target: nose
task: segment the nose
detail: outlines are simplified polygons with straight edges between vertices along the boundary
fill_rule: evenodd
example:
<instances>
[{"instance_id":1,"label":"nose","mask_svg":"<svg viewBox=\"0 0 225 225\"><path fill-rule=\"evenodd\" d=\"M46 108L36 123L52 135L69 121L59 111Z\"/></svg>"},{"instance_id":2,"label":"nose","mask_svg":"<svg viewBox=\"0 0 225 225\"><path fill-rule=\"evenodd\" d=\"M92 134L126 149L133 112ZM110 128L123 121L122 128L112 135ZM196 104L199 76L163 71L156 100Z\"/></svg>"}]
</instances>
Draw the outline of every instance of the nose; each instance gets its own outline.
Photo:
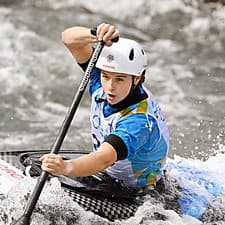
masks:
<instances>
[{"instance_id":1,"label":"nose","mask_svg":"<svg viewBox=\"0 0 225 225\"><path fill-rule=\"evenodd\" d=\"M108 86L109 90L114 90L115 88L115 81L113 79L109 79L108 82Z\"/></svg>"}]
</instances>

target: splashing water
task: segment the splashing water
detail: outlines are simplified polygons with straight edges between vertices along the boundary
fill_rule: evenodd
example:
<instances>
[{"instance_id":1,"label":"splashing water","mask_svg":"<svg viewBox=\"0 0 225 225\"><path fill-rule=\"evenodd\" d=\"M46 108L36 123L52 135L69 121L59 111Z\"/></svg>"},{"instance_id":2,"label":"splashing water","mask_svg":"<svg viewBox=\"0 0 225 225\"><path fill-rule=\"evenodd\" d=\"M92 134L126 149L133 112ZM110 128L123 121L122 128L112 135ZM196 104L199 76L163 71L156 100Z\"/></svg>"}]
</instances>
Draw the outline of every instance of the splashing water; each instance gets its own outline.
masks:
<instances>
[{"instance_id":1,"label":"splashing water","mask_svg":"<svg viewBox=\"0 0 225 225\"><path fill-rule=\"evenodd\" d=\"M55 178L51 179L46 185L42 193L32 216L32 225L41 224L54 224L58 225L69 224L115 224L119 225L126 224L167 224L172 224L176 225L185 224L191 225L217 222L217 224L223 224L225 208L225 178L224 176L225 170L224 166L225 154L219 153L204 162L198 160L182 158L176 155L174 159L169 159L168 164L167 172L169 179L166 186L168 190L162 196L151 195L147 195L143 205L139 207L135 215L127 220L111 222L83 209L76 203L61 189L59 181ZM27 178L13 187L7 194L1 196L0 224L7 225L11 223L14 219L18 218L22 215L24 206L29 198L36 181L32 178ZM181 211L174 202L178 197L179 195L179 203L183 206Z\"/></svg>"}]
</instances>

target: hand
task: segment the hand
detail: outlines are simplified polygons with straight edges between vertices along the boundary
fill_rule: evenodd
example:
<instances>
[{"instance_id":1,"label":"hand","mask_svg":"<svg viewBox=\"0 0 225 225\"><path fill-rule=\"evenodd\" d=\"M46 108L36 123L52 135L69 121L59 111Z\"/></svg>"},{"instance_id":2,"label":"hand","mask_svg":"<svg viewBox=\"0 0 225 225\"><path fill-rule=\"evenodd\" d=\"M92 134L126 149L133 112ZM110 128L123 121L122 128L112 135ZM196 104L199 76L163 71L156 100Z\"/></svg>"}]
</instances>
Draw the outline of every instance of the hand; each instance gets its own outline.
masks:
<instances>
[{"instance_id":1,"label":"hand","mask_svg":"<svg viewBox=\"0 0 225 225\"><path fill-rule=\"evenodd\" d=\"M119 37L119 31L112 25L104 23L100 24L97 28L97 33L96 35L99 41L103 40L105 43L105 45L110 46L112 45L112 41L111 40L117 37Z\"/></svg>"},{"instance_id":2,"label":"hand","mask_svg":"<svg viewBox=\"0 0 225 225\"><path fill-rule=\"evenodd\" d=\"M40 159L42 162L42 167L41 165L42 170L43 170L50 173L54 175L61 175L66 173L67 171L67 167L66 163L62 158L60 155L52 154L45 154L47 155L43 155Z\"/></svg>"}]
</instances>

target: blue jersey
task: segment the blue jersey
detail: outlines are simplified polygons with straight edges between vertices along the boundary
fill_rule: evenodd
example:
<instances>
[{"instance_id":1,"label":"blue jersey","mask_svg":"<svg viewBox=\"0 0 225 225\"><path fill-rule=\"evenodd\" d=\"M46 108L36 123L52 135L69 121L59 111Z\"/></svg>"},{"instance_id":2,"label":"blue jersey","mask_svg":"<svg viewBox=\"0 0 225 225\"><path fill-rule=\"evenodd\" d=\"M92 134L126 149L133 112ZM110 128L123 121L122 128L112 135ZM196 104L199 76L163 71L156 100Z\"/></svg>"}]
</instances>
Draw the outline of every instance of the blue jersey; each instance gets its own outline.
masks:
<instances>
[{"instance_id":1,"label":"blue jersey","mask_svg":"<svg viewBox=\"0 0 225 225\"><path fill-rule=\"evenodd\" d=\"M141 92L147 93L147 97L139 102L131 105L119 111L115 111L115 109L109 105L107 101L96 101L97 98L104 98L104 92L100 80L100 69L95 68L92 73L89 88L89 92L92 97L91 113L90 115L92 139L95 152L101 144L106 140L109 135L115 135L121 139L126 146L127 152L126 158L117 161L111 166L106 169L106 172L112 177L123 181L127 186L134 187L141 187L149 185L154 185L162 177L162 171L166 161L168 151L169 141L168 127L164 118L161 113L160 107L150 92L141 85L137 85Z\"/></svg>"}]
</instances>

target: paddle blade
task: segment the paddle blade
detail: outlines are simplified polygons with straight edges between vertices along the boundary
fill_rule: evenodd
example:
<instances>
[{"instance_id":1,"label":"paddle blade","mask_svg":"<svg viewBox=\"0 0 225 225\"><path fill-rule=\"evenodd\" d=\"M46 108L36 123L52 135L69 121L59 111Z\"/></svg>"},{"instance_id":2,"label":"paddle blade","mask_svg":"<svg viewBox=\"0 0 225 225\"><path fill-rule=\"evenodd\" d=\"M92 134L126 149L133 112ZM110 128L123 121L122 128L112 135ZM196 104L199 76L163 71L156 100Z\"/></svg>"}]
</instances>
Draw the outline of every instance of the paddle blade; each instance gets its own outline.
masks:
<instances>
[{"instance_id":1,"label":"paddle blade","mask_svg":"<svg viewBox=\"0 0 225 225\"><path fill-rule=\"evenodd\" d=\"M30 225L30 217L25 215L24 215L21 217L16 221L11 224L12 225Z\"/></svg>"}]
</instances>

